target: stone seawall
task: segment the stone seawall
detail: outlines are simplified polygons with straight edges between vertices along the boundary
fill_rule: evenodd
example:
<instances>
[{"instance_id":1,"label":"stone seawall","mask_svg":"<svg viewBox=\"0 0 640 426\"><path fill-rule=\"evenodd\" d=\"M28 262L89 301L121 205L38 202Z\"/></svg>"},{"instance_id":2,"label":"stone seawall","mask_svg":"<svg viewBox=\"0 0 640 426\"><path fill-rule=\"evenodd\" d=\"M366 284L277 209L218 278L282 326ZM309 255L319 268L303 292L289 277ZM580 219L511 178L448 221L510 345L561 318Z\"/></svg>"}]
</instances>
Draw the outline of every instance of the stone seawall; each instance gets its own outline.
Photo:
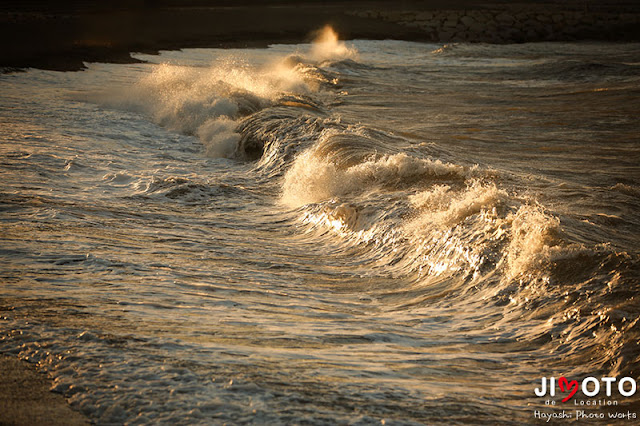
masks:
<instances>
[{"instance_id":1,"label":"stone seawall","mask_svg":"<svg viewBox=\"0 0 640 426\"><path fill-rule=\"evenodd\" d=\"M378 10L350 11L351 15L373 19L381 19L415 29L423 40L439 42L456 42L463 41L474 42L507 43L550 41L597 40L626 41L640 41L640 14L636 11L621 11L556 10L545 8L514 8L507 9L441 10L422 11L414 10Z\"/></svg>"}]
</instances>

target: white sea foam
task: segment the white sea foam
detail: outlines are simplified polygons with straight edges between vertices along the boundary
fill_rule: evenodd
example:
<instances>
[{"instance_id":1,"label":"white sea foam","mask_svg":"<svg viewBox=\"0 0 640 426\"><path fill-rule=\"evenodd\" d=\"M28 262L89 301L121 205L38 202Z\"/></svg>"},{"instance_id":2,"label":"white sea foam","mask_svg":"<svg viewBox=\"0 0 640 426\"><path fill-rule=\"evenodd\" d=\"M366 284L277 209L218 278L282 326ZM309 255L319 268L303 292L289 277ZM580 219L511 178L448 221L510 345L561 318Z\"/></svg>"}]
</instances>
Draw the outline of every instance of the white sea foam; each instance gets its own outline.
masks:
<instances>
[{"instance_id":1,"label":"white sea foam","mask_svg":"<svg viewBox=\"0 0 640 426\"><path fill-rule=\"evenodd\" d=\"M372 156L368 159L350 166L344 166L326 156L321 143L318 146L300 154L285 175L282 200L290 207L298 207L310 203L314 203L349 194L378 190L386 186L405 185L418 181L446 177L463 178L469 171L462 167L437 160L416 158L405 153L386 155L380 157Z\"/></svg>"},{"instance_id":2,"label":"white sea foam","mask_svg":"<svg viewBox=\"0 0 640 426\"><path fill-rule=\"evenodd\" d=\"M507 249L508 271L507 279L532 273L536 273L548 265L551 257L551 248L559 243L557 237L560 230L560 223L558 219L545 213L541 207L529 204L522 206L514 213L507 216L506 220L510 227L510 243Z\"/></svg>"},{"instance_id":3,"label":"white sea foam","mask_svg":"<svg viewBox=\"0 0 640 426\"><path fill-rule=\"evenodd\" d=\"M197 130L197 135L204 144L206 148L206 152L208 156L216 158L230 158L234 153L241 136L235 130L238 123L228 118L222 117L217 119L211 119L204 122Z\"/></svg>"},{"instance_id":4,"label":"white sea foam","mask_svg":"<svg viewBox=\"0 0 640 426\"><path fill-rule=\"evenodd\" d=\"M411 227L418 228L425 226L430 227L450 227L458 224L471 215L477 214L484 210L494 210L508 198L508 194L503 190L498 189L495 184L482 184L477 181L473 182L462 191L451 190L451 186L443 185L437 185L432 189L410 196L410 203L421 212L419 216L412 222Z\"/></svg>"},{"instance_id":5,"label":"white sea foam","mask_svg":"<svg viewBox=\"0 0 640 426\"><path fill-rule=\"evenodd\" d=\"M517 277L535 275L547 272L553 247L559 244L560 225L558 219L546 213L541 207L509 194L494 183L483 183L473 179L470 184L459 190L446 185L438 185L410 197L411 204L419 213L406 227L411 233L431 238L432 234L444 231L457 233L456 227L465 227L469 229L457 244L464 244L471 250L484 251L488 249L504 260L506 268L504 278L507 282ZM500 242L505 241L506 245Z\"/></svg>"},{"instance_id":6,"label":"white sea foam","mask_svg":"<svg viewBox=\"0 0 640 426\"><path fill-rule=\"evenodd\" d=\"M272 103L284 91L305 89L304 84L299 76L292 72L268 70L257 70L232 62L227 64L213 66L207 69L187 68L168 65L161 65L150 75L139 83L136 91L138 100L145 100L138 105L159 124L176 131L198 136L205 145L207 154L214 157L231 157L241 136L234 132L237 125L235 120L248 113L254 112Z\"/></svg>"}]
</instances>

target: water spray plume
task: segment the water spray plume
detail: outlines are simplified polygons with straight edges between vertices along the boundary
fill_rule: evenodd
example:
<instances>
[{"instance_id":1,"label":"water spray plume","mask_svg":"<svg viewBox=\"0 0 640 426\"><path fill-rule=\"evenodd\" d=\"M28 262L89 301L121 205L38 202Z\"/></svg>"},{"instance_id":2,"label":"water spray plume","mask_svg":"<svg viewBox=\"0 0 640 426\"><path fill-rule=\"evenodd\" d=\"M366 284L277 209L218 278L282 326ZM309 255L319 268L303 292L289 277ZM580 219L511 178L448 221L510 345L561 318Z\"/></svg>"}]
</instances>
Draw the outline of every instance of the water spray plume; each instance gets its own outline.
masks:
<instances>
[{"instance_id":1,"label":"water spray plume","mask_svg":"<svg viewBox=\"0 0 640 426\"><path fill-rule=\"evenodd\" d=\"M327 25L317 32L313 44L311 52L312 57L317 60L324 60L334 58L353 58L356 54L356 50L345 45L344 41L340 41L338 35L331 26Z\"/></svg>"}]
</instances>

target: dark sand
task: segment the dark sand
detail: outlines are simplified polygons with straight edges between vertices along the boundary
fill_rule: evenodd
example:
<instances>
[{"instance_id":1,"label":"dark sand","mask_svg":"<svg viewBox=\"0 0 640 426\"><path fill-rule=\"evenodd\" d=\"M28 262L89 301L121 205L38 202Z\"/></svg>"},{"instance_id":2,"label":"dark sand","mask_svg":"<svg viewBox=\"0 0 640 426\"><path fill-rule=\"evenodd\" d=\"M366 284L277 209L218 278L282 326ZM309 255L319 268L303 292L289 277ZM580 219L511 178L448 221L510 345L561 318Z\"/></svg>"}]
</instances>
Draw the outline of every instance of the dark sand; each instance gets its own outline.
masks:
<instances>
[{"instance_id":1,"label":"dark sand","mask_svg":"<svg viewBox=\"0 0 640 426\"><path fill-rule=\"evenodd\" d=\"M0 425L67 425L71 426L91 424L84 416L72 410L62 395L50 392L51 382L42 374L37 371L33 365L8 355L0 355Z\"/></svg>"}]
</instances>

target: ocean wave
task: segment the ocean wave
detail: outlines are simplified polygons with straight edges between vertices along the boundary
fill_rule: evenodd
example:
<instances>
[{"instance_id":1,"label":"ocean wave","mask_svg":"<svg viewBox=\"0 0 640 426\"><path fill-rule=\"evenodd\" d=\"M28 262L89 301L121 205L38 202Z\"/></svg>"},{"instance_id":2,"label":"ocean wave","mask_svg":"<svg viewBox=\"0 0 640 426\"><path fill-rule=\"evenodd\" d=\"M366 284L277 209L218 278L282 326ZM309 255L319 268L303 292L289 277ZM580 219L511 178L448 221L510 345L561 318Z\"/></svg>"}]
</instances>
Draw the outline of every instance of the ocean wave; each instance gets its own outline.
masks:
<instances>
[{"instance_id":1,"label":"ocean wave","mask_svg":"<svg viewBox=\"0 0 640 426\"><path fill-rule=\"evenodd\" d=\"M287 56L265 67L257 68L232 60L205 69L160 65L125 96L116 97L115 104L148 115L154 122L171 130L199 137L207 155L251 162L248 170L265 191L275 188L277 210L298 218L292 225L307 238L329 241L336 251L342 250L370 268L368 274L394 278L396 285L386 290L394 295L388 310L418 309L438 303L487 309L516 341L534 340L544 349L567 355L577 364L588 362L593 368L620 373L637 355L631 347L637 321L633 317L640 309L622 296L637 289L638 256L622 253L606 245L592 246L572 240L563 228L562 215L542 205L534 196L505 186L500 172L481 165L461 165L453 155L442 155L427 144L417 145L400 136L374 128L374 123L349 123L331 108L331 94L343 76L366 68L355 51L330 36L306 52ZM169 177L151 181L142 191L143 195L204 204L217 191L207 183ZM446 45L432 55L463 55L470 46ZM609 72L608 67L567 65L575 73ZM636 195L637 187L620 182L609 189L625 195ZM536 63L536 58L515 59L508 64ZM109 177L115 183L128 184L128 177ZM600 360L585 360L586 353L597 353ZM526 327L515 326L525 317L529 322Z\"/></svg>"}]
</instances>

